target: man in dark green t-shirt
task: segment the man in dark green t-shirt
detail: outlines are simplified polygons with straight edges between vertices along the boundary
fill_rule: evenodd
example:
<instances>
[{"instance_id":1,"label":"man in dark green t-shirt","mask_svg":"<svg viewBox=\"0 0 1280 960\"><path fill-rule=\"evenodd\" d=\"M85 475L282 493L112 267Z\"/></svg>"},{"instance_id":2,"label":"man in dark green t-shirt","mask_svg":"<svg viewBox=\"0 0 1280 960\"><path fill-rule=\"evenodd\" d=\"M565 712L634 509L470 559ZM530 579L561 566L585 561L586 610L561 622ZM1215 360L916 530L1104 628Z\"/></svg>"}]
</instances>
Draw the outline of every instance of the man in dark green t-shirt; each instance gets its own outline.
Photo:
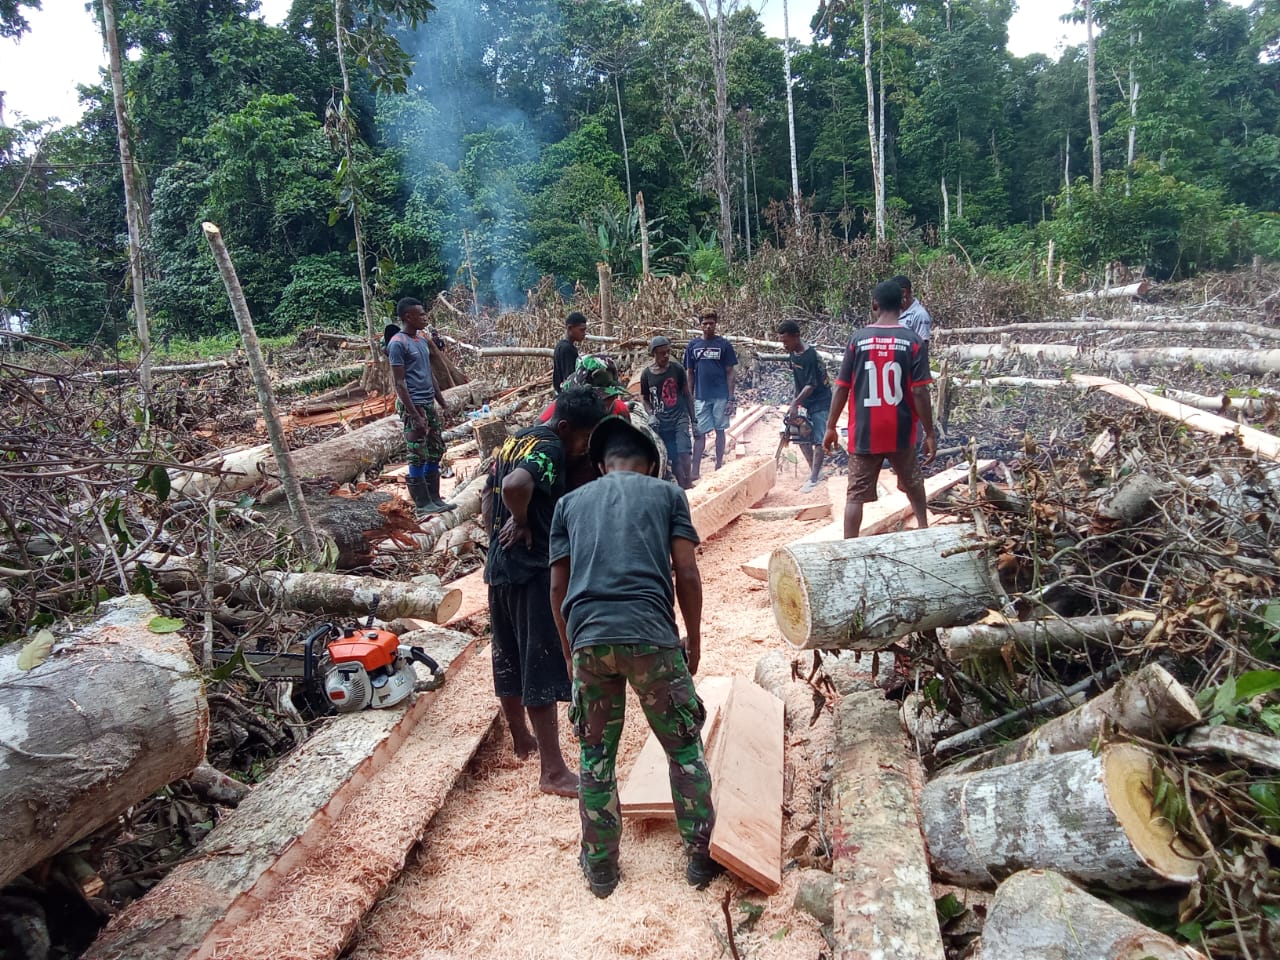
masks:
<instances>
[{"instance_id":1,"label":"man in dark green t-shirt","mask_svg":"<svg viewBox=\"0 0 1280 960\"><path fill-rule=\"evenodd\" d=\"M799 325L793 320L786 320L779 325L778 334L782 346L788 355L789 367L793 376L795 395L787 414L788 418L797 417L802 405L812 428L812 442L799 445L811 469L809 479L800 489L806 492L813 489L818 484L825 457L822 442L826 431L828 414L832 396L829 375L824 364L815 347L804 343L801 338Z\"/></svg>"},{"instance_id":2,"label":"man in dark green t-shirt","mask_svg":"<svg viewBox=\"0 0 1280 960\"><path fill-rule=\"evenodd\" d=\"M623 726L627 684L634 688L649 724L667 754L677 822L687 853L686 880L701 890L723 869L710 858L709 846L714 820L710 783L700 731L706 714L691 679L699 664L702 591L695 553L698 540L684 491L656 477L660 458L655 442L624 419L609 416L592 433L589 450L603 477L563 497L557 505L551 527L551 600L565 660L571 668L573 691L570 715L581 745L579 809L582 827L580 863L594 895L606 898L617 885L621 823L615 771L616 753ZM682 646L674 616L678 599L688 638ZM619 531L626 531L625 547L620 546Z\"/></svg>"}]
</instances>

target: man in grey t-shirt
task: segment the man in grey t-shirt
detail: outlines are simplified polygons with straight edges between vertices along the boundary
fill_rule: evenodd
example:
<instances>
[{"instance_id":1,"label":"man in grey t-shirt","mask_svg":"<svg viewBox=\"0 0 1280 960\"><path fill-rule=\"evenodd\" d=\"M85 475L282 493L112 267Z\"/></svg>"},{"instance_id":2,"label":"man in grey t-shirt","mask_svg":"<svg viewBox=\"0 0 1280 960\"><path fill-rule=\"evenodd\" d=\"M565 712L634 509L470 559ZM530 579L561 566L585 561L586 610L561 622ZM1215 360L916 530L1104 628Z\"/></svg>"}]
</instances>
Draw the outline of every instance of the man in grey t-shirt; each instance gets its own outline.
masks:
<instances>
[{"instance_id":1,"label":"man in grey t-shirt","mask_svg":"<svg viewBox=\"0 0 1280 960\"><path fill-rule=\"evenodd\" d=\"M914 298L910 279L903 274L893 278L902 290L902 307L899 318L900 324L916 333L923 340L925 361L928 362L928 353L931 334L932 321L930 313L919 300Z\"/></svg>"},{"instance_id":2,"label":"man in grey t-shirt","mask_svg":"<svg viewBox=\"0 0 1280 960\"><path fill-rule=\"evenodd\" d=\"M403 298L397 304L397 317L403 329L388 328L386 345L396 397L396 408L401 418L408 457L408 475L406 484L414 501L417 516L421 518L455 509L453 504L445 502L440 495L440 465L446 446L442 436L443 426L435 407L447 415L448 407L443 397L435 390L430 367L430 346L422 331L427 327L427 315L421 302L412 298Z\"/></svg>"},{"instance_id":3,"label":"man in grey t-shirt","mask_svg":"<svg viewBox=\"0 0 1280 960\"><path fill-rule=\"evenodd\" d=\"M706 712L695 691L692 676L699 664L702 591L694 550L698 542L684 491L656 477L660 457L653 440L621 417L606 417L593 431L588 452L604 476L564 496L556 505L550 538L551 602L574 686L570 716L581 744L579 805L582 830L580 864L596 897L607 897L617 885L621 824L615 772L616 753L623 726L627 683L635 689L648 722L668 757L677 822L687 853L686 880L702 889L723 869L710 858L709 845L714 819L710 783L700 732ZM674 615L677 599L685 622L688 641L681 643ZM627 531L625 547L619 548L618 531Z\"/></svg>"}]
</instances>

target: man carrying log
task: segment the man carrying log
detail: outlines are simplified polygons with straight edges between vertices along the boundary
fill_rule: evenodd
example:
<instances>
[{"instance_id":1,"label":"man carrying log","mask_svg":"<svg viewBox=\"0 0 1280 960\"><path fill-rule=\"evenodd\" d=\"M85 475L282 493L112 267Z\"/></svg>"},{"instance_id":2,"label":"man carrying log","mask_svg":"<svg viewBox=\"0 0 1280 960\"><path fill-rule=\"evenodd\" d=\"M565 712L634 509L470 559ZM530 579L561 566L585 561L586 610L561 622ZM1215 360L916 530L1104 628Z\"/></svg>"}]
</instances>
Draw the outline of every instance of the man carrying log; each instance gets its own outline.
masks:
<instances>
[{"instance_id":1,"label":"man carrying log","mask_svg":"<svg viewBox=\"0 0 1280 960\"><path fill-rule=\"evenodd\" d=\"M408 459L408 475L406 483L414 502L416 515L420 519L454 509L454 505L443 500L440 495L440 463L447 447L442 436L442 422L434 407L447 416L449 409L442 395L436 390L431 372L430 348L427 338L422 333L427 326L427 315L420 300L404 297L397 304L396 310L402 329L390 335L387 341L387 351L397 400L396 407L402 421Z\"/></svg>"},{"instance_id":2,"label":"man carrying log","mask_svg":"<svg viewBox=\"0 0 1280 960\"><path fill-rule=\"evenodd\" d=\"M578 779L568 768L560 751L556 703L570 701L570 683L550 604L549 540L554 507L565 491L566 463L585 454L592 429L604 415L602 403L590 389L570 386L557 397L551 422L527 427L505 441L496 458L491 480L482 497L482 511L490 543L484 578L489 587L494 686L519 758L539 754L541 791L559 796L577 797Z\"/></svg>"},{"instance_id":3,"label":"man carrying log","mask_svg":"<svg viewBox=\"0 0 1280 960\"><path fill-rule=\"evenodd\" d=\"M832 397L828 372L815 347L804 343L800 336L800 327L795 320L786 320L779 325L778 334L782 347L787 353L796 393L787 413L787 420L797 417L801 406L805 407L805 415L811 423L813 443L802 443L801 449L811 469L809 480L799 488L804 492L811 491L817 486L824 461L822 442L826 432L827 416Z\"/></svg>"},{"instance_id":4,"label":"man carrying log","mask_svg":"<svg viewBox=\"0 0 1280 960\"><path fill-rule=\"evenodd\" d=\"M824 439L825 450L833 453L840 445L836 427L842 407L848 402L850 431L848 488L844 519L844 538L858 537L864 503L877 501L877 480L883 460L887 458L897 477L898 488L907 495L920 528L927 528L927 505L923 478L915 449L917 429L924 428L925 464L933 461L936 451L928 386L932 381L921 339L899 322L903 290L892 280L879 283L873 291L874 323L855 332L846 351L836 383Z\"/></svg>"},{"instance_id":5,"label":"man carrying log","mask_svg":"<svg viewBox=\"0 0 1280 960\"><path fill-rule=\"evenodd\" d=\"M689 376L695 403L695 417L691 481L700 479L701 462L704 454L707 434L715 431L715 463L717 471L722 468L726 444L726 433L735 409L736 353L729 340L717 335L718 315L714 309L704 309L700 317L703 336L693 340L687 345L684 357L684 366Z\"/></svg>"},{"instance_id":6,"label":"man carrying log","mask_svg":"<svg viewBox=\"0 0 1280 960\"><path fill-rule=\"evenodd\" d=\"M556 507L551 530L551 600L564 659L574 677L570 717L580 742L581 786L579 798L582 838L579 862L594 895L607 898L618 884L618 853L621 823L614 761L623 727L627 684L635 690L650 726L667 755L676 816L687 856L686 880L702 890L723 868L710 858L709 847L715 816L700 729L707 714L691 680L699 665L702 592L695 551L698 540L684 492L657 477L660 455L653 439L623 419L609 417L591 435L589 454L604 477L566 496ZM689 638L682 646L674 616L677 598ZM628 549L617 549L619 530L628 531Z\"/></svg>"},{"instance_id":7,"label":"man carrying log","mask_svg":"<svg viewBox=\"0 0 1280 960\"><path fill-rule=\"evenodd\" d=\"M587 320L584 314L578 311L573 311L565 318L566 334L555 346L553 357L553 372L552 381L554 394L560 394L565 382L574 371L578 363L579 357L578 345L585 340Z\"/></svg>"},{"instance_id":8,"label":"man carrying log","mask_svg":"<svg viewBox=\"0 0 1280 960\"><path fill-rule=\"evenodd\" d=\"M694 402L686 372L680 364L670 360L671 342L667 337L659 335L651 339L648 349L654 361L641 373L641 398L646 409L653 418L655 431L666 447L669 462L677 482L683 490L692 487L691 472L692 446L690 431Z\"/></svg>"}]
</instances>

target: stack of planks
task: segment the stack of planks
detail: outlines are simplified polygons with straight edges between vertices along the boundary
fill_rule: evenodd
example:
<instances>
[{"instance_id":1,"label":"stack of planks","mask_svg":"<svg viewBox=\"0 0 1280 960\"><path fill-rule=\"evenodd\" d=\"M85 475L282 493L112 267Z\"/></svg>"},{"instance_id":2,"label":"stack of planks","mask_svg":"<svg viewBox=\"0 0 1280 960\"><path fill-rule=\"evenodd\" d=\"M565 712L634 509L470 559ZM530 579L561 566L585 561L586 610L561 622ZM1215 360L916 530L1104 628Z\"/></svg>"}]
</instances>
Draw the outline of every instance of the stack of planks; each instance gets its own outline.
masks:
<instances>
[{"instance_id":1,"label":"stack of planks","mask_svg":"<svg viewBox=\"0 0 1280 960\"><path fill-rule=\"evenodd\" d=\"M781 700L743 677L706 677L697 685L708 714L702 729L717 821L711 839L711 856L735 875L768 895L781 888L782 860L784 712ZM675 820L668 768L664 750L651 733L632 769L619 785L620 810L624 817Z\"/></svg>"}]
</instances>

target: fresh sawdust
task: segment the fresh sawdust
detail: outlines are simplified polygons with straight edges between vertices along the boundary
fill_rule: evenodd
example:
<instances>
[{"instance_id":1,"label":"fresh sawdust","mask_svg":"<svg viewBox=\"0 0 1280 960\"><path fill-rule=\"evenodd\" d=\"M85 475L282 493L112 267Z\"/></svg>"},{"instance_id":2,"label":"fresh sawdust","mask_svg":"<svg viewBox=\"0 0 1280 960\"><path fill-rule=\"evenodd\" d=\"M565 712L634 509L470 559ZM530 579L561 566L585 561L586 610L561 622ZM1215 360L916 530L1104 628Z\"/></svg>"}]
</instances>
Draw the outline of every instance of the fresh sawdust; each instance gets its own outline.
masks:
<instances>
[{"instance_id":1,"label":"fresh sawdust","mask_svg":"<svg viewBox=\"0 0 1280 960\"><path fill-rule=\"evenodd\" d=\"M537 960L631 957L678 960L729 956L721 901L728 892L739 954L758 960L816 956L827 947L816 921L792 908L798 870L785 869L783 890L770 898L727 876L700 893L685 884L679 838L673 823L625 820L621 848L622 882L611 897L600 901L591 895L577 865L579 830L576 803L538 793L536 761L522 762L514 757L504 728L486 743L429 828L416 858L366 918L348 955L356 960L428 960L466 956ZM737 569L741 559L803 535L813 524L797 521L761 522L739 519L699 549L704 592L702 675L753 674L756 661L767 651L786 647L774 623L766 585L747 578ZM790 814L784 819L784 867L797 857L805 865L813 861L826 825L819 797L832 745L829 710L810 729L807 716L788 738L786 783ZM629 770L649 732L634 697L630 697L618 771ZM561 742L566 757L576 764L576 745L561 710Z\"/></svg>"}]
</instances>

